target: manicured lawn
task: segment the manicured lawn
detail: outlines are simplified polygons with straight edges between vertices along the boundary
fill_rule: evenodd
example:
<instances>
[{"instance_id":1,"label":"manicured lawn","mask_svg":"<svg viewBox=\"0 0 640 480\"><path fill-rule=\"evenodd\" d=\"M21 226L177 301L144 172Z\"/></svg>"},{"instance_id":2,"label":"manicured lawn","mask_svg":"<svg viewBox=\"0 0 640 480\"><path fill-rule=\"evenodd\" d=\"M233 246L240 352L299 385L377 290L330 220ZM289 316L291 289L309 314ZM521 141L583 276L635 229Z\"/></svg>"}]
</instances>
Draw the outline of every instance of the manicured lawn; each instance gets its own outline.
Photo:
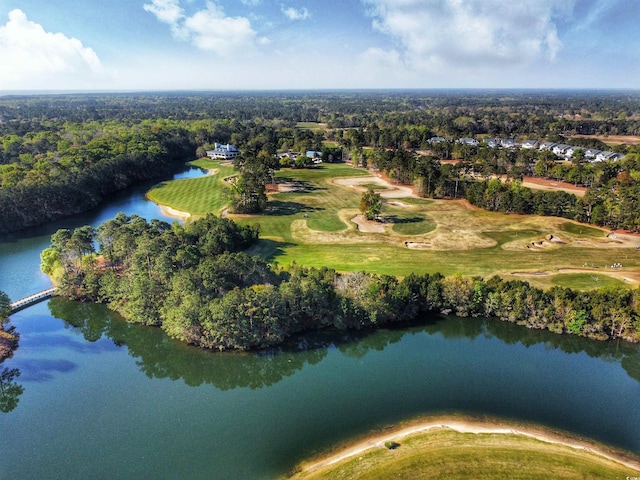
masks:
<instances>
[{"instance_id":1,"label":"manicured lawn","mask_svg":"<svg viewBox=\"0 0 640 480\"><path fill-rule=\"evenodd\" d=\"M365 479L369 480L399 478L404 480L423 479L481 479L485 480L500 479L609 479L634 477L638 475L637 471L590 452L513 434L476 433L460 433L455 431L441 430L398 439L399 446L393 450L382 447L373 448L329 466L310 471L303 471L290 478L297 479Z\"/></svg>"},{"instance_id":2,"label":"manicured lawn","mask_svg":"<svg viewBox=\"0 0 640 480\"><path fill-rule=\"evenodd\" d=\"M178 210L189 212L196 215L203 215L209 212L219 214L228 203L228 188L224 178L235 174L232 166L222 166L218 163L212 164L199 161L192 164L201 168L214 168L218 171L212 175L200 178L184 179L158 184L147 193L147 197L156 203L168 206Z\"/></svg>"},{"instance_id":3,"label":"manicured lawn","mask_svg":"<svg viewBox=\"0 0 640 480\"><path fill-rule=\"evenodd\" d=\"M606 237L606 232L602 229L591 227L587 225L577 223L569 222L565 222L559 226L560 230L576 235L592 237Z\"/></svg>"},{"instance_id":4,"label":"manicured lawn","mask_svg":"<svg viewBox=\"0 0 640 480\"><path fill-rule=\"evenodd\" d=\"M375 273L405 276L413 272L476 275L486 277L497 274L505 278L523 280L542 288L560 285L581 289L613 285L637 286L633 281L623 282L623 278L640 278L640 255L634 245L606 237L604 230L554 217L508 215L478 210L459 200L431 200L408 197L383 199L383 232L372 232L357 226L352 220L358 213L362 192L376 178L367 171L344 164L324 164L312 169L285 169L277 172L277 182L287 190L270 194L266 211L259 215L228 215L241 224L260 224L261 241L250 251L274 262L285 264L295 263L318 267L327 266L342 271L366 270ZM147 196L158 203L199 215L209 212L220 214L228 202L228 187L223 178L234 174L233 168L204 158L192 163L202 168L217 169L216 173L207 177L166 182L151 190ZM624 271L613 272L618 278L596 273L578 271L586 266L602 268L615 263L624 263ZM399 193L390 187L380 191L382 195ZM347 179L359 177L341 185L333 180L340 178ZM565 274L560 269L572 269Z\"/></svg>"},{"instance_id":5,"label":"manicured lawn","mask_svg":"<svg viewBox=\"0 0 640 480\"><path fill-rule=\"evenodd\" d=\"M615 287L624 286L624 282L606 275L585 273L579 273L575 274L564 274L560 276L554 277L551 281L552 284L580 290L587 290L608 287Z\"/></svg>"}]
</instances>

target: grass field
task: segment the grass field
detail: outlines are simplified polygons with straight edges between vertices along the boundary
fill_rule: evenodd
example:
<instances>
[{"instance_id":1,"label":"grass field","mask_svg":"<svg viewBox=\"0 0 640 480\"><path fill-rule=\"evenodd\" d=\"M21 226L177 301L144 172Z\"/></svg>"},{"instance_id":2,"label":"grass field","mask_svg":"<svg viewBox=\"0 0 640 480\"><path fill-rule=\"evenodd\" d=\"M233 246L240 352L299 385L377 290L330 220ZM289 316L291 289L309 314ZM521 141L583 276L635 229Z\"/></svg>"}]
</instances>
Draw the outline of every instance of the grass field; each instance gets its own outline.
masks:
<instances>
[{"instance_id":1,"label":"grass field","mask_svg":"<svg viewBox=\"0 0 640 480\"><path fill-rule=\"evenodd\" d=\"M459 431L440 428L394 439L397 445L395 449L384 448L388 443L379 439L371 439L317 463L303 466L300 471L290 477L295 480L332 479L381 479L400 478L404 480L421 479L550 479L623 479L640 475L640 471L612 460L610 452L599 453L598 447L580 443L568 437L549 437L543 432L535 433L536 438L501 429L495 433L490 429L473 431ZM339 461L328 465L333 460Z\"/></svg>"},{"instance_id":2,"label":"grass field","mask_svg":"<svg viewBox=\"0 0 640 480\"><path fill-rule=\"evenodd\" d=\"M371 272L405 276L412 272L489 276L496 274L508 279L519 279L544 288L559 285L582 289L619 285L636 286L640 283L640 251L635 248L640 242L640 238L627 235L608 236L604 230L554 217L507 215L479 210L460 200L430 200L411 197L408 189L387 184L367 171L344 164L324 164L317 169L283 170L276 173L281 192L270 194L268 206L264 214L252 216L229 216L242 224L260 224L261 240L251 251L273 262L284 264L297 263L316 267L327 266L343 271L366 270ZM227 186L224 178L233 174L232 167L209 161L199 161L197 166L216 169L215 174L202 178L166 182L151 190L147 196L158 203L199 215L209 212L220 214L227 201ZM372 232L352 220L359 212L359 203L363 190L374 185L383 197L383 223L371 224ZM604 266L622 263L624 268L612 270Z\"/></svg>"},{"instance_id":3,"label":"grass field","mask_svg":"<svg viewBox=\"0 0 640 480\"><path fill-rule=\"evenodd\" d=\"M189 212L195 215L203 215L209 212L219 214L228 203L228 190L225 184L224 178L235 174L233 167L208 160L200 160L190 163L194 166L210 170L212 174L202 178L192 178L160 183L147 192L147 198L161 205L168 206L177 210Z\"/></svg>"}]
</instances>

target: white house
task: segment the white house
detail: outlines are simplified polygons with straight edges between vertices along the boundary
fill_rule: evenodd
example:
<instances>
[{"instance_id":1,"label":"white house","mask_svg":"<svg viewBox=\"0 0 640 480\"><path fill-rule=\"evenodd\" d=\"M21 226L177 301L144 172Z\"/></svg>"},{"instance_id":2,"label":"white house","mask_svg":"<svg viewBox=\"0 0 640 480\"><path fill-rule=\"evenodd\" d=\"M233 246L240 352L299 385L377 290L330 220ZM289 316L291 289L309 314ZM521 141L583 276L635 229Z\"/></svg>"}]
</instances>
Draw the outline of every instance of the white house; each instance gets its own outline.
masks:
<instances>
[{"instance_id":1,"label":"white house","mask_svg":"<svg viewBox=\"0 0 640 480\"><path fill-rule=\"evenodd\" d=\"M500 144L498 140L494 139L485 139L484 142L488 147L492 148L496 148L500 146Z\"/></svg>"},{"instance_id":2,"label":"white house","mask_svg":"<svg viewBox=\"0 0 640 480\"><path fill-rule=\"evenodd\" d=\"M240 153L237 148L229 144L222 144L214 143L214 149L206 151L207 157L214 159L223 159L228 160L237 157Z\"/></svg>"},{"instance_id":3,"label":"white house","mask_svg":"<svg viewBox=\"0 0 640 480\"><path fill-rule=\"evenodd\" d=\"M567 151L571 148L569 145L563 144L556 144L552 149L553 153L557 155L558 156L563 157L567 156Z\"/></svg>"},{"instance_id":4,"label":"white house","mask_svg":"<svg viewBox=\"0 0 640 480\"><path fill-rule=\"evenodd\" d=\"M550 142L544 142L539 146L539 150L544 151L551 151L557 144L558 143Z\"/></svg>"},{"instance_id":5,"label":"white house","mask_svg":"<svg viewBox=\"0 0 640 480\"><path fill-rule=\"evenodd\" d=\"M608 161L618 160L624 158L624 155L619 154L614 152L607 151L603 151L596 155L595 160L597 162L605 161L610 160Z\"/></svg>"},{"instance_id":6,"label":"white house","mask_svg":"<svg viewBox=\"0 0 640 480\"><path fill-rule=\"evenodd\" d=\"M448 140L442 137L433 137L428 140L429 143L438 143L445 142Z\"/></svg>"},{"instance_id":7,"label":"white house","mask_svg":"<svg viewBox=\"0 0 640 480\"><path fill-rule=\"evenodd\" d=\"M527 140L522 143L522 148L525 149L536 149L539 147L540 143L536 140Z\"/></svg>"},{"instance_id":8,"label":"white house","mask_svg":"<svg viewBox=\"0 0 640 480\"><path fill-rule=\"evenodd\" d=\"M464 144L464 145L477 146L479 145L479 143L476 139L465 137L457 140L457 143Z\"/></svg>"},{"instance_id":9,"label":"white house","mask_svg":"<svg viewBox=\"0 0 640 480\"><path fill-rule=\"evenodd\" d=\"M500 142L501 146L505 148L514 148L516 147L516 143L515 140L511 139L501 139Z\"/></svg>"},{"instance_id":10,"label":"white house","mask_svg":"<svg viewBox=\"0 0 640 480\"><path fill-rule=\"evenodd\" d=\"M586 149L585 152L585 158L588 159L595 159L598 154L602 152L601 151L597 149Z\"/></svg>"}]
</instances>

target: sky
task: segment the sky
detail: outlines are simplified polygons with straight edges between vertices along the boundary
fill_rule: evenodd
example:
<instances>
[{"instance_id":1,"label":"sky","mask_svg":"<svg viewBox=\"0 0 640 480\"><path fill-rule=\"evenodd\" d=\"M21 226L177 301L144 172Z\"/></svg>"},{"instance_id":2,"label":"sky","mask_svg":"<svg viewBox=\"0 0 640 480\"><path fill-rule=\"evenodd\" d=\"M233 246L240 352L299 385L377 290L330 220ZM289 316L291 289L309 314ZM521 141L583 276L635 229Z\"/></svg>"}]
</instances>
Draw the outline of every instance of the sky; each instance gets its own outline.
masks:
<instances>
[{"instance_id":1,"label":"sky","mask_svg":"<svg viewBox=\"0 0 640 480\"><path fill-rule=\"evenodd\" d=\"M0 0L0 91L33 90L97 91L184 90L226 90L418 88L640 88L640 0Z\"/></svg>"}]
</instances>

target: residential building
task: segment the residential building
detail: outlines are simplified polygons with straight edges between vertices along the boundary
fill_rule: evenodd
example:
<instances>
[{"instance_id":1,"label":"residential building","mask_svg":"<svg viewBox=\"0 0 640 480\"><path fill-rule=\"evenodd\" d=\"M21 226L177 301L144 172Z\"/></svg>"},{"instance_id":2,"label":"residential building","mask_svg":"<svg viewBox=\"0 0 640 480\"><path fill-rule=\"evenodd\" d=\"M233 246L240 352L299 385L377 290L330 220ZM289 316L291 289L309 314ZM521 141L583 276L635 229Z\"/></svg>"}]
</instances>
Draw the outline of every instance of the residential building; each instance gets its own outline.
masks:
<instances>
[{"instance_id":1,"label":"residential building","mask_svg":"<svg viewBox=\"0 0 640 480\"><path fill-rule=\"evenodd\" d=\"M214 149L206 151L207 157L214 159L223 159L228 160L237 157L240 153L237 148L229 144L222 144L214 143Z\"/></svg>"}]
</instances>

